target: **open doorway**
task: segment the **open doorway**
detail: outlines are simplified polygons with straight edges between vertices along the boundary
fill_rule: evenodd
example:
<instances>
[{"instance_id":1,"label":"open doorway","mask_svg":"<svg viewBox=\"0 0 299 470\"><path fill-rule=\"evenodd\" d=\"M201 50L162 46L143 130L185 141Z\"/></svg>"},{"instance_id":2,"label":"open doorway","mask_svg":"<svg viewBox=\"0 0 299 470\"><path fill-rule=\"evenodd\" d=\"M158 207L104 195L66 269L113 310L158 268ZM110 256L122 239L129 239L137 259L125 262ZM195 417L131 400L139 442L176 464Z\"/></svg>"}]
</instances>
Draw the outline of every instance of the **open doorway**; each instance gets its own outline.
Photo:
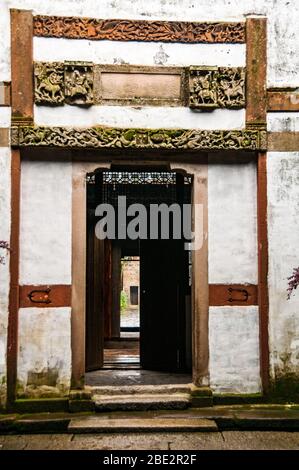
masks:
<instances>
[{"instance_id":1,"label":"open doorway","mask_svg":"<svg viewBox=\"0 0 299 470\"><path fill-rule=\"evenodd\" d=\"M179 173L162 170L123 171L119 168L112 171L97 171L89 175L87 181L87 277L86 308L86 371L92 371L87 376L86 384L117 384L120 374L130 371L126 376L125 384L129 384L134 374L140 378L141 383L186 383L191 381L191 257L187 247L190 240L180 226L180 237L175 232L175 223L168 225L168 238L163 232L166 214L159 210L155 228L150 210L153 205L157 207L182 209L191 203L192 180L189 176ZM131 212L127 211L128 217L119 224L120 214L119 197L125 198L126 209L138 204L143 206L146 213L146 219L142 226L147 226L148 236L130 237L129 232L130 224L134 218ZM100 204L108 204L112 206L116 217L114 236L100 239L96 236L96 225L99 219L96 215L96 207ZM170 220L174 222L175 212L169 211ZM117 381L115 371L119 371Z\"/></svg>"},{"instance_id":2,"label":"open doorway","mask_svg":"<svg viewBox=\"0 0 299 470\"><path fill-rule=\"evenodd\" d=\"M113 267L120 272L120 285L118 289L119 295L119 305L120 313L119 318L114 316L114 321L119 323L114 330L119 330L119 336L112 338L104 338L104 349L103 368L108 369L140 369L140 301L139 297L140 269L140 261L139 256L128 256L126 250L125 245L121 251L120 265ZM116 240L113 244L118 244Z\"/></svg>"}]
</instances>

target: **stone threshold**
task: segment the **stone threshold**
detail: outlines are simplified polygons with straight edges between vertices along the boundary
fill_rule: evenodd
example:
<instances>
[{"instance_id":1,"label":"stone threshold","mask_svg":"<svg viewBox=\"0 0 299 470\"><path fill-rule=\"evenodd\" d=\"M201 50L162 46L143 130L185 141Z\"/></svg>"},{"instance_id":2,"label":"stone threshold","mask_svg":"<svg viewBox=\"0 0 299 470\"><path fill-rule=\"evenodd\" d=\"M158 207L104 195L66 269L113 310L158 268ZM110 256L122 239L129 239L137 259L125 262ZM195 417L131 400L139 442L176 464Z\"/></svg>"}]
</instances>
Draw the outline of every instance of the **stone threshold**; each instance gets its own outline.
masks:
<instances>
[{"instance_id":1,"label":"stone threshold","mask_svg":"<svg viewBox=\"0 0 299 470\"><path fill-rule=\"evenodd\" d=\"M138 412L131 411L92 413L46 413L21 415L15 414L0 415L0 434L67 433L117 433L140 432L212 432L229 430L244 431L254 430L269 431L299 431L299 405L286 405L272 404L270 405L254 405L218 406L194 409L190 408L185 410L158 410Z\"/></svg>"}]
</instances>

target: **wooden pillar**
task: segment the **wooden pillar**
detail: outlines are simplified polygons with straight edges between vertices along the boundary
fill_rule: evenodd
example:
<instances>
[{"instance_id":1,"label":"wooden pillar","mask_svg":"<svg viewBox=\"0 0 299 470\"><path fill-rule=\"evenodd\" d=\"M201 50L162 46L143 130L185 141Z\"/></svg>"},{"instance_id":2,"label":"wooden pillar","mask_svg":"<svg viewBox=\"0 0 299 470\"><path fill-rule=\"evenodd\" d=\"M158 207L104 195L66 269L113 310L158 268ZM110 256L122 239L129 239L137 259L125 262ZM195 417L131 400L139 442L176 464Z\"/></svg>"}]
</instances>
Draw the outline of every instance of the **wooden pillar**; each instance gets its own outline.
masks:
<instances>
[{"instance_id":1,"label":"wooden pillar","mask_svg":"<svg viewBox=\"0 0 299 470\"><path fill-rule=\"evenodd\" d=\"M33 122L33 117L33 22L31 11L11 10L11 96L12 120L14 123L21 122ZM9 304L8 330L7 351L7 403L9 408L13 405L16 395L17 371L18 331L19 287L19 241L20 219L20 180L21 158L19 149L14 149L11 153L11 212L10 261L10 281Z\"/></svg>"},{"instance_id":2,"label":"wooden pillar","mask_svg":"<svg viewBox=\"0 0 299 470\"><path fill-rule=\"evenodd\" d=\"M17 10L10 10L11 16L11 94L12 120L15 122L33 122L33 17L31 11Z\"/></svg>"},{"instance_id":3,"label":"wooden pillar","mask_svg":"<svg viewBox=\"0 0 299 470\"><path fill-rule=\"evenodd\" d=\"M267 63L267 22L266 18L247 18L246 23L246 125L255 124L266 124L267 100L267 85L266 81Z\"/></svg>"},{"instance_id":4,"label":"wooden pillar","mask_svg":"<svg viewBox=\"0 0 299 470\"><path fill-rule=\"evenodd\" d=\"M208 164L201 164L195 172L193 180L193 226L198 235L202 232L202 245L193 251L192 276L192 304L193 308L192 321L192 334L193 364L192 368L193 372L193 383L197 386L209 385L209 295L208 272ZM198 212L195 208L195 205L201 208Z\"/></svg>"},{"instance_id":5,"label":"wooden pillar","mask_svg":"<svg viewBox=\"0 0 299 470\"><path fill-rule=\"evenodd\" d=\"M267 152L258 153L257 182L257 196L258 246L258 294L259 316L260 346L260 359L261 377L263 392L267 394L269 387L269 339L268 324L269 310L268 287L268 239L267 216Z\"/></svg>"},{"instance_id":6,"label":"wooden pillar","mask_svg":"<svg viewBox=\"0 0 299 470\"><path fill-rule=\"evenodd\" d=\"M72 199L72 304L71 327L72 359L72 388L82 388L84 385L85 363L85 316L86 294L86 184L85 177L87 172L82 164L73 162Z\"/></svg>"},{"instance_id":7,"label":"wooden pillar","mask_svg":"<svg viewBox=\"0 0 299 470\"><path fill-rule=\"evenodd\" d=\"M8 407L12 406L16 395L17 371L18 330L19 291L19 253L20 205L20 152L18 148L11 151L11 224L10 247L10 280L9 303L8 331L7 346L7 397Z\"/></svg>"},{"instance_id":8,"label":"wooden pillar","mask_svg":"<svg viewBox=\"0 0 299 470\"><path fill-rule=\"evenodd\" d=\"M73 162L72 179L72 303L71 330L72 360L72 388L84 388L85 363L86 303L86 204L86 174L93 172L97 167L110 168L110 164L89 162L91 163Z\"/></svg>"},{"instance_id":9,"label":"wooden pillar","mask_svg":"<svg viewBox=\"0 0 299 470\"><path fill-rule=\"evenodd\" d=\"M257 154L257 222L258 252L258 294L259 316L260 346L260 363L261 377L263 392L267 393L269 386L269 343L268 320L269 311L268 290L268 244L267 221L267 152L261 152ZM247 49L246 64L247 72L246 95L246 127L262 127L266 128L267 110L267 22L266 18L248 18L246 22L246 33Z\"/></svg>"}]
</instances>

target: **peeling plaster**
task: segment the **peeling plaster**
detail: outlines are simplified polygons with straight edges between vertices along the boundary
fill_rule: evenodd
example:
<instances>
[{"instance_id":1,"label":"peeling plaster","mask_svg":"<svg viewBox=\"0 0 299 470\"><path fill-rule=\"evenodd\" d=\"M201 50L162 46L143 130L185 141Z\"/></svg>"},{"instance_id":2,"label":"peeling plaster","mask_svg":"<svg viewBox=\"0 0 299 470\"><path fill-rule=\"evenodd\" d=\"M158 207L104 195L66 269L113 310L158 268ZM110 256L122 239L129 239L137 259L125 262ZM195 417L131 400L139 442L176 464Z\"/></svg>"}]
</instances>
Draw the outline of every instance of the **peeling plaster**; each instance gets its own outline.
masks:
<instances>
[{"instance_id":1,"label":"peeling plaster","mask_svg":"<svg viewBox=\"0 0 299 470\"><path fill-rule=\"evenodd\" d=\"M257 393L261 391L260 371L259 360L259 331L258 306L251 306L249 307L210 307L209 326L210 358L210 383L212 390L218 393Z\"/></svg>"}]
</instances>

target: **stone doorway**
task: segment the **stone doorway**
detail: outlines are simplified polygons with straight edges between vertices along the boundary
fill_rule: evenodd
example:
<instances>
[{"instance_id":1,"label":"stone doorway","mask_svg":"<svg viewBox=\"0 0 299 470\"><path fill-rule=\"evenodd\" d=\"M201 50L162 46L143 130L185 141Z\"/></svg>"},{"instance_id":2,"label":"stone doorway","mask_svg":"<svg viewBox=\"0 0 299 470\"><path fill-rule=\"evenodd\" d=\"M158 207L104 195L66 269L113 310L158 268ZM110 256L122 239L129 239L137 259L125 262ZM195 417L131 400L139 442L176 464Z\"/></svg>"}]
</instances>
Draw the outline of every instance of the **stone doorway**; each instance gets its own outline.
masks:
<instances>
[{"instance_id":1,"label":"stone doorway","mask_svg":"<svg viewBox=\"0 0 299 470\"><path fill-rule=\"evenodd\" d=\"M185 248L186 239L161 239L162 213L159 220L159 237L154 240L148 240L141 237L134 240L119 235L114 239L97 240L95 236L95 209L98 204L109 203L118 211L116 203L118 196L126 196L127 206L138 203L170 206L175 202L180 207L191 202L192 178L182 174L165 170L124 172L120 170L95 172L88 175L87 194L87 275L86 371L86 383L98 385L102 382L107 385L117 382L119 385L140 384L171 383L191 382L191 255ZM140 267L139 279L134 278L129 286L125 281L123 267L136 262ZM122 313L121 303L125 293L126 307ZM126 380L121 374L125 371L129 372Z\"/></svg>"}]
</instances>

